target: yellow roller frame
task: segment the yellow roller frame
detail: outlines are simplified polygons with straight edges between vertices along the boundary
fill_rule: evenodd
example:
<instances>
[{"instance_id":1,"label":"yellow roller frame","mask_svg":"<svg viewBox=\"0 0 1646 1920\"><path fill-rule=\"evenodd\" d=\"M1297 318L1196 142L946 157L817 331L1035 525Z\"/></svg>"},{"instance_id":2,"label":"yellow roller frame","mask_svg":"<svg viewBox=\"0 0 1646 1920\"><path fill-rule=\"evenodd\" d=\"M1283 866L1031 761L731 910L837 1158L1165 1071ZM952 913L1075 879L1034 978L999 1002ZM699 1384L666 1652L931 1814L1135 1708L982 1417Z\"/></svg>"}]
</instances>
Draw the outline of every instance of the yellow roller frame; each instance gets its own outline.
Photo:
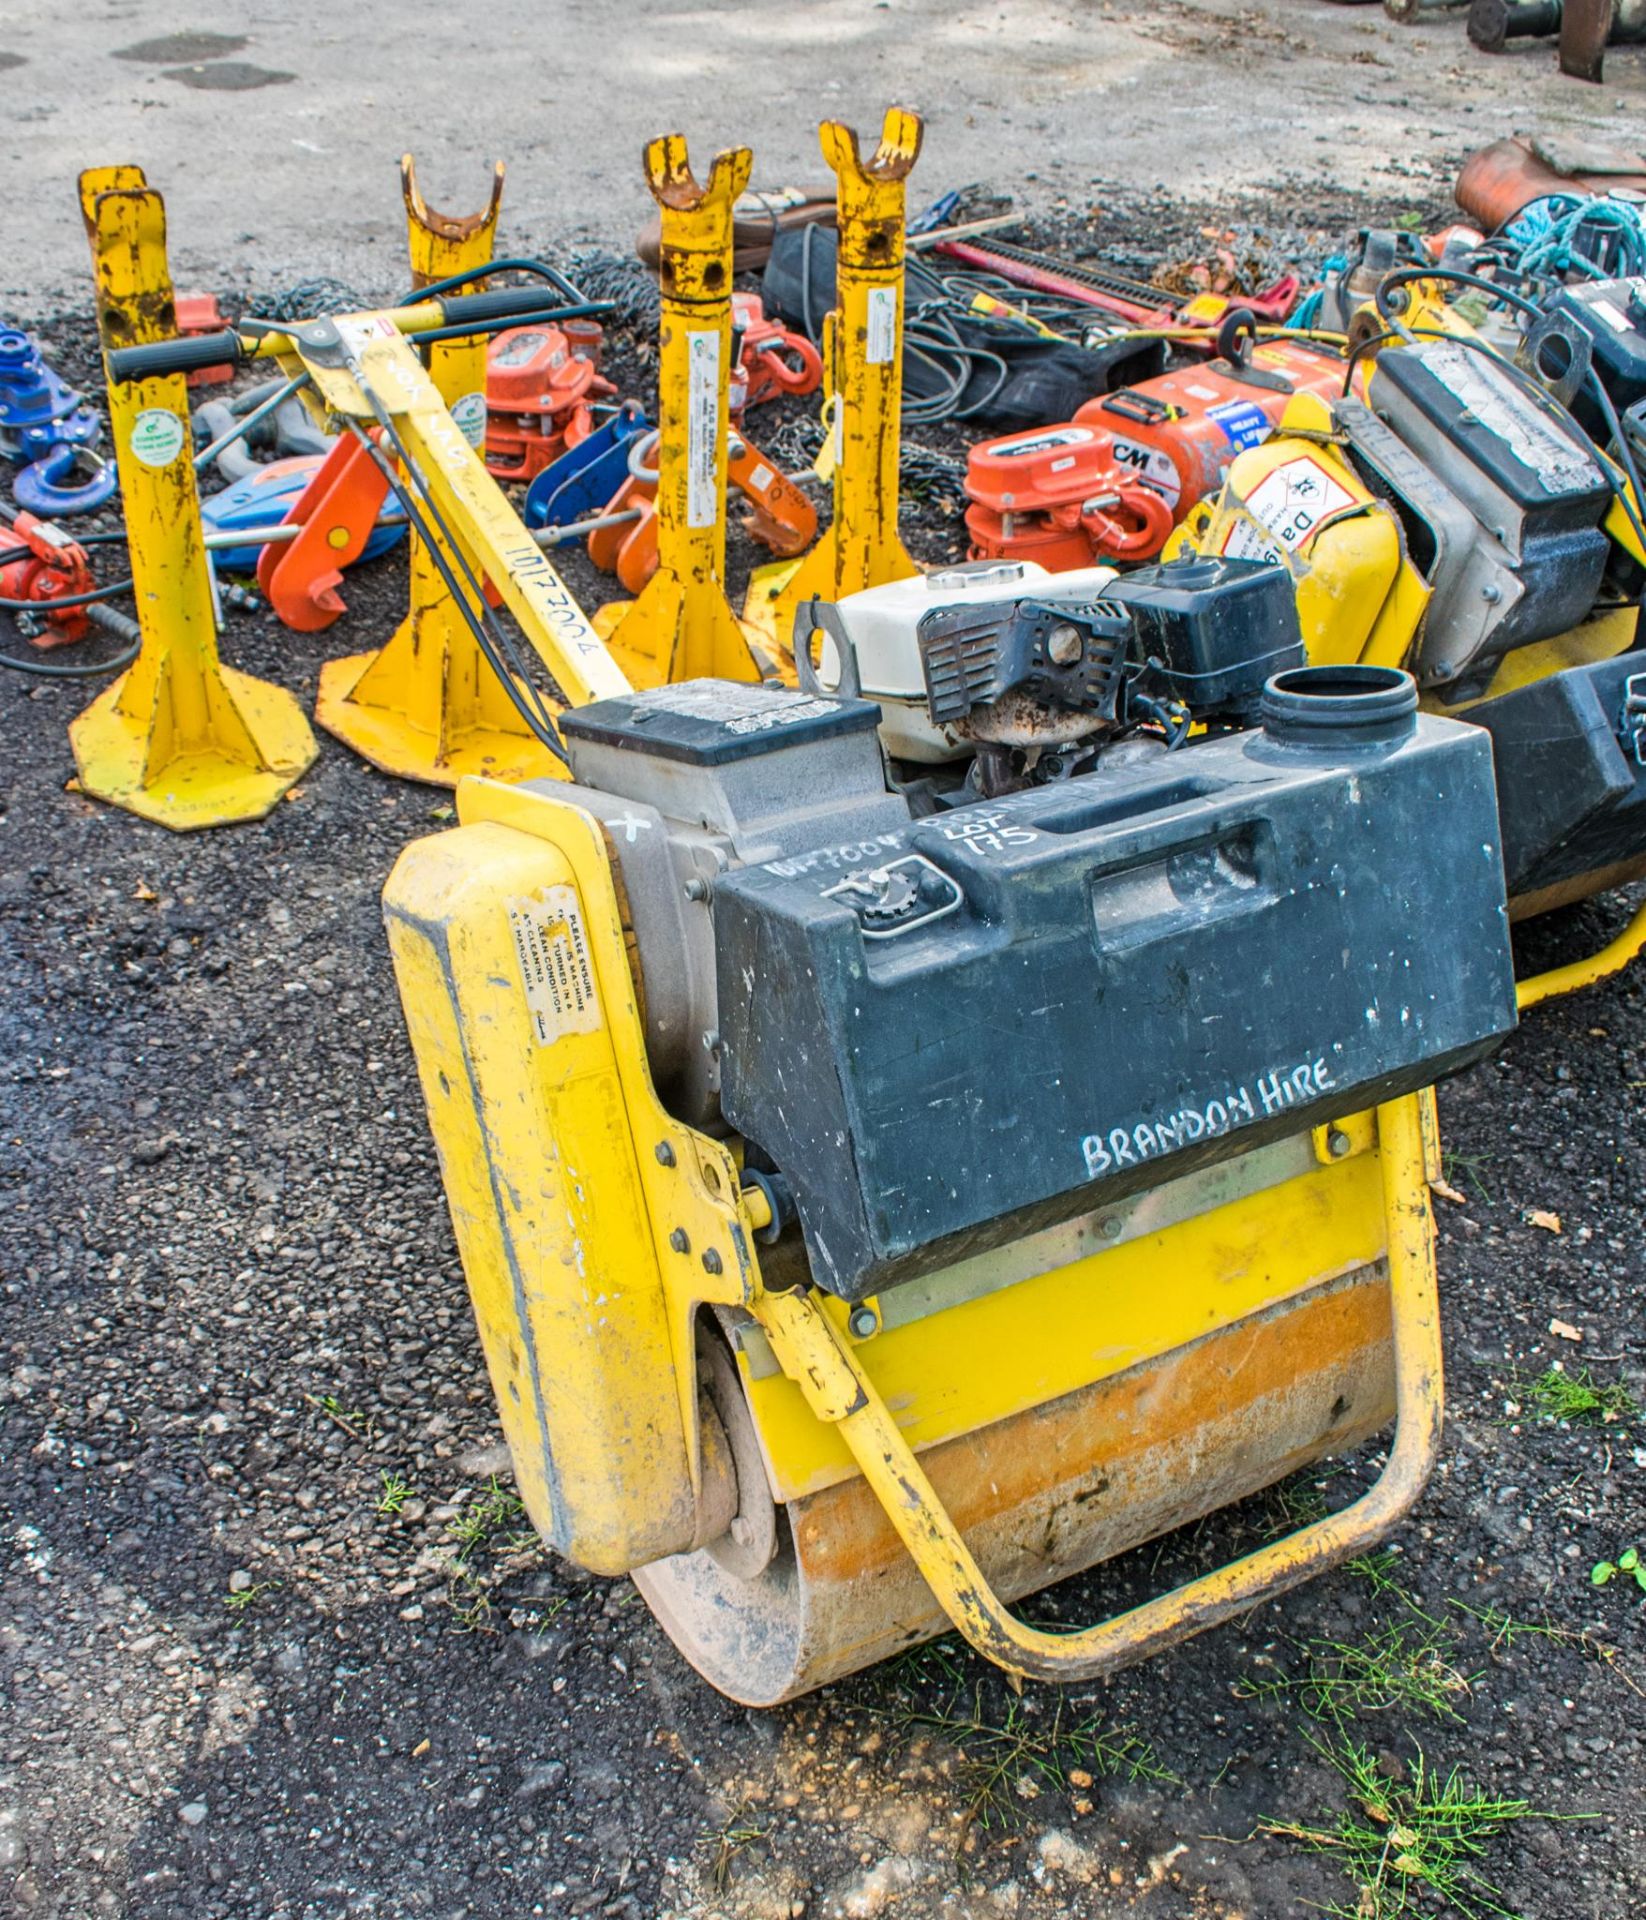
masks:
<instances>
[{"instance_id":1,"label":"yellow roller frame","mask_svg":"<svg viewBox=\"0 0 1646 1920\"><path fill-rule=\"evenodd\" d=\"M110 386L108 397L142 640L138 660L69 725L81 790L178 831L260 818L286 793L316 758L315 740L295 699L282 689L220 664L214 605L196 487L187 386L181 374ZM94 259L99 336L105 351L174 337L176 325L163 200L135 165L87 169L79 178L80 203Z\"/></svg>"},{"instance_id":2,"label":"yellow roller frame","mask_svg":"<svg viewBox=\"0 0 1646 1920\"><path fill-rule=\"evenodd\" d=\"M384 648L332 660L321 669L316 704L317 722L379 768L407 778L450 787L467 774L487 773L507 781L549 775L559 764L530 731L485 658L421 536L413 529L410 537L410 598L408 615ZM400 162L413 284L418 287L484 267L492 256L505 172L503 162L495 163L488 203L479 213L457 216L431 210L418 187L413 157L407 153ZM427 349L429 378L471 446L483 448L486 420L487 341L476 338L436 342ZM465 541L465 555L478 573L474 553Z\"/></svg>"},{"instance_id":3,"label":"yellow roller frame","mask_svg":"<svg viewBox=\"0 0 1646 1920\"><path fill-rule=\"evenodd\" d=\"M823 156L837 177L837 304L825 321L823 347L830 432L833 436L833 518L818 544L794 568L757 575L744 616L769 636L781 659L790 650L795 609L813 596L829 600L922 571L903 546L898 527L905 258L906 181L920 153L923 125L917 113L896 106L886 112L879 145L865 164L856 132L839 121L824 121L818 129Z\"/></svg>"},{"instance_id":4,"label":"yellow roller frame","mask_svg":"<svg viewBox=\"0 0 1646 1920\"><path fill-rule=\"evenodd\" d=\"M692 176L685 138L674 133L651 141L643 152L646 181L661 211L658 483L656 502L658 568L636 599L600 608L595 625L607 635L615 657L639 687L708 676L751 682L763 676L725 592L728 432L734 204L747 186L753 158L746 147L717 153L705 188Z\"/></svg>"},{"instance_id":5,"label":"yellow roller frame","mask_svg":"<svg viewBox=\"0 0 1646 1920\"><path fill-rule=\"evenodd\" d=\"M751 1304L785 1372L798 1383L816 1417L835 1426L948 1619L980 1653L1023 1679L1083 1681L1151 1654L1291 1589L1377 1542L1412 1508L1438 1457L1443 1411L1442 1361L1431 1214L1426 1181L1422 1097L1414 1096L1376 1109L1382 1163L1398 1429L1385 1466L1376 1483L1351 1506L1109 1620L1068 1633L1052 1633L1023 1624L994 1594L852 1346L811 1292L761 1294Z\"/></svg>"}]
</instances>

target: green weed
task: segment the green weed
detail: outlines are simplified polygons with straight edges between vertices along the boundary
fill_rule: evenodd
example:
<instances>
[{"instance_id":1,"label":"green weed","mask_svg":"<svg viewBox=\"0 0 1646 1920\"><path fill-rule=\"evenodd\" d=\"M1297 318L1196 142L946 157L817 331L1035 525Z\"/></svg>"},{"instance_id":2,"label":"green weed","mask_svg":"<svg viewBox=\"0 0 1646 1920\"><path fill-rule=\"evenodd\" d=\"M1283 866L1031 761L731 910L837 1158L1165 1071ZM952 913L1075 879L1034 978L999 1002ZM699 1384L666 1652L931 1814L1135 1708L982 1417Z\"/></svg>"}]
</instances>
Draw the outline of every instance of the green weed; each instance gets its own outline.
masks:
<instances>
[{"instance_id":1,"label":"green weed","mask_svg":"<svg viewBox=\"0 0 1646 1920\"><path fill-rule=\"evenodd\" d=\"M493 1476L482 1491L446 1529L457 1543L455 1557L458 1564L465 1564L483 1548L496 1552L517 1551L537 1544L537 1534L528 1526L520 1526L526 1510L519 1496Z\"/></svg>"},{"instance_id":2,"label":"green weed","mask_svg":"<svg viewBox=\"0 0 1646 1920\"><path fill-rule=\"evenodd\" d=\"M1179 1784L1176 1776L1159 1764L1152 1747L1132 1726L1107 1726L1096 1718L1069 1725L1060 1700L1044 1722L1019 1697L1010 1698L998 1719L985 1708L984 1688L979 1684L968 1702L961 1695L936 1708L906 1701L894 1716L904 1733L919 1730L936 1734L959 1751L962 1763L958 1776L968 1828L973 1822L986 1829L1014 1824L1026 1804L1048 1788L1060 1791L1089 1786L1096 1777Z\"/></svg>"},{"instance_id":3,"label":"green weed","mask_svg":"<svg viewBox=\"0 0 1646 1920\"><path fill-rule=\"evenodd\" d=\"M1602 1559L1591 1570L1591 1583L1596 1587L1605 1587L1618 1578L1631 1578L1642 1591L1646 1593L1646 1563L1643 1563L1638 1549L1632 1546L1620 1553L1616 1561Z\"/></svg>"},{"instance_id":4,"label":"green weed","mask_svg":"<svg viewBox=\"0 0 1646 1920\"><path fill-rule=\"evenodd\" d=\"M361 1410L348 1408L334 1393L304 1394L305 1400L325 1417L330 1420L353 1438L368 1437L372 1429L369 1416Z\"/></svg>"},{"instance_id":5,"label":"green weed","mask_svg":"<svg viewBox=\"0 0 1646 1920\"><path fill-rule=\"evenodd\" d=\"M411 1483L389 1471L380 1471L381 1490L376 1505L376 1512L383 1516L394 1516L399 1514L408 1499L414 1494L415 1490Z\"/></svg>"},{"instance_id":6,"label":"green weed","mask_svg":"<svg viewBox=\"0 0 1646 1920\"><path fill-rule=\"evenodd\" d=\"M1443 1178L1454 1188L1464 1187L1471 1188L1479 1200L1488 1205L1493 1201L1493 1195L1483 1176L1483 1170L1490 1165L1492 1156L1444 1148L1442 1154Z\"/></svg>"},{"instance_id":7,"label":"green weed","mask_svg":"<svg viewBox=\"0 0 1646 1920\"><path fill-rule=\"evenodd\" d=\"M717 1831L705 1837L700 1846L709 1853L709 1875L716 1893L724 1894L731 1881L734 1865L740 1856L765 1842L769 1829L756 1823L745 1800L731 1812Z\"/></svg>"},{"instance_id":8,"label":"green weed","mask_svg":"<svg viewBox=\"0 0 1646 1920\"><path fill-rule=\"evenodd\" d=\"M256 1603L261 1596L273 1590L277 1583L273 1582L255 1583L240 1590L230 1590L224 1594L223 1601L230 1614L237 1619L244 1616Z\"/></svg>"},{"instance_id":9,"label":"green weed","mask_svg":"<svg viewBox=\"0 0 1646 1920\"><path fill-rule=\"evenodd\" d=\"M1304 1643L1305 1670L1296 1677L1278 1668L1273 1679L1243 1679L1238 1690L1244 1698L1295 1698L1314 1719L1330 1723L1343 1733L1359 1716L1397 1709L1427 1713L1438 1719L1460 1719L1458 1706L1480 1675L1462 1673L1451 1659L1455 1640L1444 1624L1408 1607L1406 1614L1352 1642L1315 1638Z\"/></svg>"},{"instance_id":10,"label":"green weed","mask_svg":"<svg viewBox=\"0 0 1646 1920\"><path fill-rule=\"evenodd\" d=\"M1521 1404L1552 1420L1572 1422L1606 1422L1633 1417L1641 1411L1626 1385L1619 1381L1600 1385L1587 1367L1569 1373L1557 1364L1534 1379L1516 1379L1511 1388Z\"/></svg>"},{"instance_id":11,"label":"green weed","mask_svg":"<svg viewBox=\"0 0 1646 1920\"><path fill-rule=\"evenodd\" d=\"M1480 1868L1496 1838L1525 1818L1561 1818L1535 1811L1526 1800L1493 1798L1470 1783L1457 1766L1442 1775L1418 1746L1409 1779L1403 1784L1388 1778L1368 1748L1348 1741L1341 1745L1315 1744L1345 1782L1348 1804L1329 1825L1308 1826L1288 1821L1267 1821L1259 1829L1337 1858L1357 1889L1357 1904L1328 1909L1343 1920L1400 1920L1400 1916L1430 1912L1434 1898L1465 1920L1512 1920L1501 1891Z\"/></svg>"}]
</instances>

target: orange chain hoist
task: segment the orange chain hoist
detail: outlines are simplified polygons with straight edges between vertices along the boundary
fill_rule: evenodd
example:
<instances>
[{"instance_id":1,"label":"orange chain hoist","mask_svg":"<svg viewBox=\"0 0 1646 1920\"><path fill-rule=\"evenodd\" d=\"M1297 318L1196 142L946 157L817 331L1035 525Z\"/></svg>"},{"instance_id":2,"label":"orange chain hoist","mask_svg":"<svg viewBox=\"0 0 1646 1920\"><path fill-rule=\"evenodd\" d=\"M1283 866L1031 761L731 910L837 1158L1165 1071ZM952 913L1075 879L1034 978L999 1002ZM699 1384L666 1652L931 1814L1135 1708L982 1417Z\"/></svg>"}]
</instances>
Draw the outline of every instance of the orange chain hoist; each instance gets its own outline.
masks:
<instances>
[{"instance_id":1,"label":"orange chain hoist","mask_svg":"<svg viewBox=\"0 0 1646 1920\"><path fill-rule=\"evenodd\" d=\"M599 373L604 333L597 321L573 319L551 324L527 325L498 333L490 345L487 361L485 463L495 478L526 483L594 429L593 403L615 395L617 389Z\"/></svg>"},{"instance_id":2,"label":"orange chain hoist","mask_svg":"<svg viewBox=\"0 0 1646 1920\"><path fill-rule=\"evenodd\" d=\"M1342 354L1301 339L1252 341L1249 334L1225 327L1219 358L1179 369L1090 400L1066 423L979 443L968 456L966 521L973 558L1034 560L1055 571L1108 562L1141 562L1157 556L1172 531L1199 501L1217 491L1237 454L1267 438L1295 392L1341 393L1346 373Z\"/></svg>"}]
</instances>

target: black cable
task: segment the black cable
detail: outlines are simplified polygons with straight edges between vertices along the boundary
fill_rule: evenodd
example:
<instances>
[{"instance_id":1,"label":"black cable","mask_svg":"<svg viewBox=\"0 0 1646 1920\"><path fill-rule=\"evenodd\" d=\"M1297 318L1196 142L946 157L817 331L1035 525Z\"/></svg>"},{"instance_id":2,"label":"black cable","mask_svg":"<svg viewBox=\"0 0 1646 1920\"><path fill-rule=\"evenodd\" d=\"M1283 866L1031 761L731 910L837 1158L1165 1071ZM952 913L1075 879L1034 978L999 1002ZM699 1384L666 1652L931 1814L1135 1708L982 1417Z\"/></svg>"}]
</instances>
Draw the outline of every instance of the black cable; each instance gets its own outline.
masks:
<instances>
[{"instance_id":1,"label":"black cable","mask_svg":"<svg viewBox=\"0 0 1646 1920\"><path fill-rule=\"evenodd\" d=\"M369 386L361 386L401 464L399 472L357 421L348 421L349 428L365 446L404 508L409 522L424 543L460 613L497 678L534 737L564 764L570 763L555 726L506 633L494 628L484 592L421 480L412 478L418 471L394 424ZM419 508L425 507L466 576L476 604L472 604L460 587L445 552L432 533ZM415 484L420 498L414 501L410 488Z\"/></svg>"},{"instance_id":2,"label":"black cable","mask_svg":"<svg viewBox=\"0 0 1646 1920\"><path fill-rule=\"evenodd\" d=\"M1378 334L1371 335L1350 349L1346 357L1344 383L1341 391L1344 398L1351 397L1355 365L1360 356L1373 348L1402 337L1399 333L1391 329Z\"/></svg>"},{"instance_id":3,"label":"black cable","mask_svg":"<svg viewBox=\"0 0 1646 1920\"><path fill-rule=\"evenodd\" d=\"M45 611L90 606L133 590L135 582L130 578L85 593L40 599L15 599L0 597L0 610L11 612Z\"/></svg>"},{"instance_id":4,"label":"black cable","mask_svg":"<svg viewBox=\"0 0 1646 1920\"><path fill-rule=\"evenodd\" d=\"M395 302L396 307L405 307L436 299L463 286L508 272L527 273L554 285L567 302L578 303L584 299L583 293L559 270L541 259L526 257L513 257L500 260L492 260L477 268L451 275L410 291Z\"/></svg>"},{"instance_id":5,"label":"black cable","mask_svg":"<svg viewBox=\"0 0 1646 1920\"><path fill-rule=\"evenodd\" d=\"M22 659L7 655L0 655L0 667L39 677L65 679L89 678L113 671L122 670L136 660L141 647L134 644L122 653L101 662L75 665L54 665L39 661Z\"/></svg>"},{"instance_id":6,"label":"black cable","mask_svg":"<svg viewBox=\"0 0 1646 1920\"><path fill-rule=\"evenodd\" d=\"M571 305L532 311L516 315L499 316L483 322L455 324L407 335L412 344L419 347L436 342L498 332L519 327L550 324L561 320L602 315L614 311L616 303L610 300L580 301Z\"/></svg>"},{"instance_id":7,"label":"black cable","mask_svg":"<svg viewBox=\"0 0 1646 1920\"><path fill-rule=\"evenodd\" d=\"M1542 310L1533 302L1486 278L1457 269L1433 265L1393 271L1383 277L1374 294L1374 302L1379 313L1386 319L1397 318L1386 305L1384 295L1404 285L1426 279L1440 279L1475 288L1533 318L1541 317Z\"/></svg>"}]
</instances>

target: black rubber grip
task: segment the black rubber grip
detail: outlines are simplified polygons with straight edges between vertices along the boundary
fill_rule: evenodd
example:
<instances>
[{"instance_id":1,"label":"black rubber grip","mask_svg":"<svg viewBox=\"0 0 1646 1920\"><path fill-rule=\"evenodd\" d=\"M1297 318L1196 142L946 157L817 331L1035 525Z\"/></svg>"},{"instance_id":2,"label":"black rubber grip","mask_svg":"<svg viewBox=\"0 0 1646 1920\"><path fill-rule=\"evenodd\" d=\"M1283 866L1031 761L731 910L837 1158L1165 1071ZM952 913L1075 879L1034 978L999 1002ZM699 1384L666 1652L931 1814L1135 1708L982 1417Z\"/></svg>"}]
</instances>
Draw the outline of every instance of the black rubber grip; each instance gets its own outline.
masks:
<instances>
[{"instance_id":1,"label":"black rubber grip","mask_svg":"<svg viewBox=\"0 0 1646 1920\"><path fill-rule=\"evenodd\" d=\"M216 367L238 365L245 351L240 336L231 329L213 333L159 341L144 345L114 350L107 356L110 379L122 383Z\"/></svg>"},{"instance_id":2,"label":"black rubber grip","mask_svg":"<svg viewBox=\"0 0 1646 1920\"><path fill-rule=\"evenodd\" d=\"M510 288L473 295L447 296L440 301L446 323L450 325L483 323L495 319L538 314L557 304L552 289L536 286L528 288Z\"/></svg>"}]
</instances>

